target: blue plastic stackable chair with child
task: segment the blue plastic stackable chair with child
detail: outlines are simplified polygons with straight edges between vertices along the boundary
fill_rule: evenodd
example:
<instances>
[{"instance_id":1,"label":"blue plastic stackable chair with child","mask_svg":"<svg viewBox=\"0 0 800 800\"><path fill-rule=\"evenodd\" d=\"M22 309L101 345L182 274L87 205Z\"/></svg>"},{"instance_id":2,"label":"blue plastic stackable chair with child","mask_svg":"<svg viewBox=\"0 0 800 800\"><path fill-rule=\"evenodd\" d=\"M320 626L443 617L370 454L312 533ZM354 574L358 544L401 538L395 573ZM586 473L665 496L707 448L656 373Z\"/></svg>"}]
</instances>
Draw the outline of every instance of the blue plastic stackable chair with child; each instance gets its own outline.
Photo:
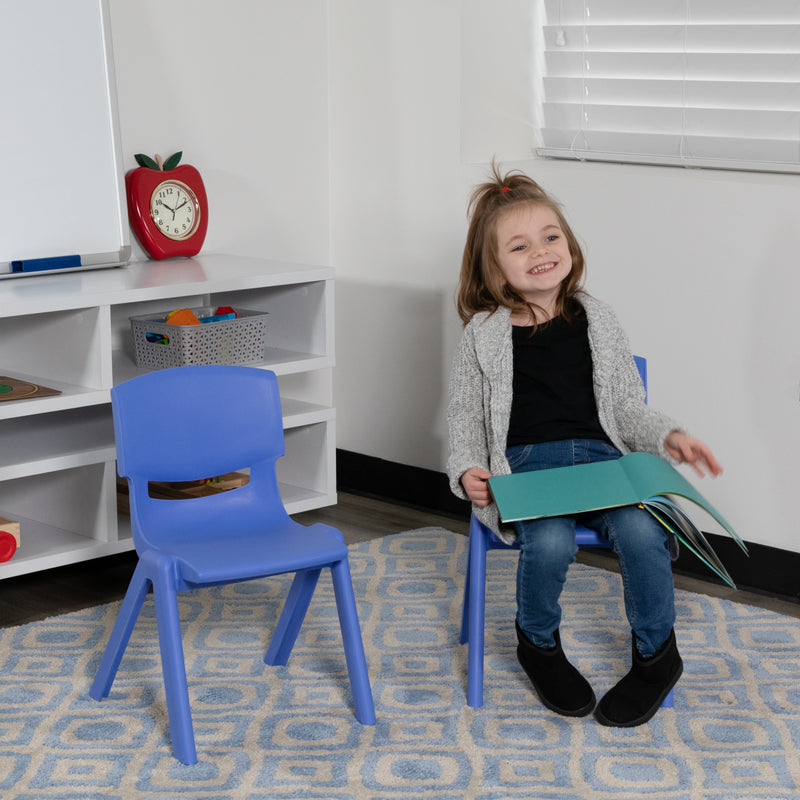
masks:
<instances>
[{"instance_id":1,"label":"blue plastic stackable chair with child","mask_svg":"<svg viewBox=\"0 0 800 800\"><path fill-rule=\"evenodd\" d=\"M722 467L707 444L685 430L677 420L648 405L625 331L612 307L583 289L587 273L585 253L559 202L522 169L505 172L493 161L488 179L474 187L468 205L469 222L455 299L463 329L451 366L447 405L448 441L447 477L453 494L472 503L473 514L507 545L518 542L516 609L517 658L543 706L562 716L581 717L593 714L599 725L632 728L649 722L684 672L677 644L675 594L671 559L674 549L669 529L636 500L605 506L600 496L590 510L553 512L540 516L524 507L526 494L520 489L515 512L506 514L514 531L503 526L491 488L508 475L517 484L544 481L524 474L617 461L630 453L690 466L699 477L721 475ZM569 659L560 640L561 609L559 601L570 564L575 558L575 514L579 520L613 542L624 590L625 613L630 626L630 669L598 701L591 685ZM484 575L480 553L492 547L492 539L475 535L476 556L471 566L464 638L470 638L471 704L480 702ZM625 264L615 262L614 268L624 272Z\"/></svg>"},{"instance_id":2,"label":"blue plastic stackable chair with child","mask_svg":"<svg viewBox=\"0 0 800 800\"><path fill-rule=\"evenodd\" d=\"M468 673L467 702L470 707L477 708L483 706L485 601L486 555L489 550L510 550L519 549L517 543L509 545L503 542L473 514L470 520L469 538L462 610L460 644L468 644ZM577 524L575 538L578 548L595 549L612 549L611 541L601 537L596 531ZM647 392L647 366L644 357L633 356ZM671 690L662 703L662 707L673 708L673 693Z\"/></svg>"},{"instance_id":3,"label":"blue plastic stackable chair with child","mask_svg":"<svg viewBox=\"0 0 800 800\"><path fill-rule=\"evenodd\" d=\"M139 560L89 694L97 700L107 697L148 591L152 586L173 753L184 765L197 762L183 651L177 598L178 592L294 572L294 579L264 660L269 665L286 664L322 570L330 568L356 718L363 724L375 724L375 715L348 561L348 550L340 531L323 524L304 526L289 518L279 494L275 465L284 452L282 415L276 376L271 371L239 366L186 366L147 373L119 385L111 391L119 474L128 479L133 539ZM249 468L249 482L239 488L202 497L172 500L150 497L149 481L180 482L201 480Z\"/></svg>"}]
</instances>

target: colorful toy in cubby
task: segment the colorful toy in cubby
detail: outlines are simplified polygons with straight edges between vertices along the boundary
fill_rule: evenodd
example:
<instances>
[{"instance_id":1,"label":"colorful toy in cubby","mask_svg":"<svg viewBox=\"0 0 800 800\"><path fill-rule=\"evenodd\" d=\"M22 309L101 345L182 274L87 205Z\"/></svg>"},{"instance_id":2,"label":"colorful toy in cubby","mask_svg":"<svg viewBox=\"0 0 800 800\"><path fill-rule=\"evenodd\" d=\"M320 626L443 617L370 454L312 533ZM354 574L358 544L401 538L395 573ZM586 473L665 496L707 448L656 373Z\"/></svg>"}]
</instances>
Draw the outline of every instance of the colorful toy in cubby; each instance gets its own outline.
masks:
<instances>
[{"instance_id":1,"label":"colorful toy in cubby","mask_svg":"<svg viewBox=\"0 0 800 800\"><path fill-rule=\"evenodd\" d=\"M0 517L0 562L4 562L11 559L20 545L20 523L15 521Z\"/></svg>"},{"instance_id":2,"label":"colorful toy in cubby","mask_svg":"<svg viewBox=\"0 0 800 800\"><path fill-rule=\"evenodd\" d=\"M221 306L216 309L213 315L199 317L189 308L178 309L174 310L167 315L165 322L172 325L197 325L203 323L217 322L231 320L237 318L237 314L233 308L229 306Z\"/></svg>"},{"instance_id":3,"label":"colorful toy in cubby","mask_svg":"<svg viewBox=\"0 0 800 800\"><path fill-rule=\"evenodd\" d=\"M200 324L200 321L196 315L188 308L174 310L169 313L165 321L166 324L177 325L193 325Z\"/></svg>"}]
</instances>

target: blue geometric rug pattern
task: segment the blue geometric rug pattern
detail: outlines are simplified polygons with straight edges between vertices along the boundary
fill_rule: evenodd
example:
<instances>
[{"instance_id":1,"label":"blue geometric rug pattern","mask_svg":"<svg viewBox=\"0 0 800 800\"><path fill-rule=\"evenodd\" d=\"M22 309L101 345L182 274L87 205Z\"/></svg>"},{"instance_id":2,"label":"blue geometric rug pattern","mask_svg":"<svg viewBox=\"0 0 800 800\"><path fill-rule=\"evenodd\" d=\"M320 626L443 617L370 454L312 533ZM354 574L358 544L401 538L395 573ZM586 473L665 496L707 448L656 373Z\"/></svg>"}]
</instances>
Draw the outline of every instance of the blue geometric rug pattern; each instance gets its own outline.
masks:
<instances>
[{"instance_id":1,"label":"blue geometric rug pattern","mask_svg":"<svg viewBox=\"0 0 800 800\"><path fill-rule=\"evenodd\" d=\"M109 697L99 704L86 694L119 605L97 607L0 632L0 799L5 800L172 800L276 800L289 797L316 800L644 800L797 800L800 788L800 621L770 612L688 592L678 592L677 635L686 670L675 690L674 709L661 709L647 725L631 729L602 728L592 717L570 720L547 711L535 697L515 658L514 607L515 553L493 552L488 557L485 698L481 709L466 707L466 648L458 644L466 538L440 529L423 529L351 546L351 565L376 706L377 725L364 727L354 719L330 579L322 578L288 665L276 668L262 663L268 639L288 587L288 578L259 581L181 595L185 652L199 763L186 767L172 758L151 597L147 601ZM574 564L564 592L562 638L565 650L601 695L628 669L630 644L617 574Z\"/></svg>"}]
</instances>

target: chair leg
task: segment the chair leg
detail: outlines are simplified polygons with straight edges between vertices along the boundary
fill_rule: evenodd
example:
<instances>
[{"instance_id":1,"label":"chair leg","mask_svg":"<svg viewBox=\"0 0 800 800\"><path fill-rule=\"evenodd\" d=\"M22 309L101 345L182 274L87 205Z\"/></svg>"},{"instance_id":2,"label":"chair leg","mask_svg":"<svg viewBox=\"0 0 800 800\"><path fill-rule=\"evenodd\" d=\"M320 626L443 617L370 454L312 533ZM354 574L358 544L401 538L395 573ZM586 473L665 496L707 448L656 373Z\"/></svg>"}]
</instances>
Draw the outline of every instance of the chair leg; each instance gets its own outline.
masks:
<instances>
[{"instance_id":1,"label":"chair leg","mask_svg":"<svg viewBox=\"0 0 800 800\"><path fill-rule=\"evenodd\" d=\"M140 562L136 567L114 625L101 661L89 692L90 697L99 701L107 697L116 675L123 656L151 583L145 573L146 569Z\"/></svg>"},{"instance_id":2,"label":"chair leg","mask_svg":"<svg viewBox=\"0 0 800 800\"><path fill-rule=\"evenodd\" d=\"M345 655L356 717L363 725L374 725L376 721L373 700L353 589L348 560L345 558L331 565L331 571L337 608L343 640Z\"/></svg>"},{"instance_id":3,"label":"chair leg","mask_svg":"<svg viewBox=\"0 0 800 800\"><path fill-rule=\"evenodd\" d=\"M468 607L469 621L467 702L470 707L477 708L483 706L483 674L486 561L486 541L483 532L478 529L477 523L470 526L469 551L469 586Z\"/></svg>"},{"instance_id":4,"label":"chair leg","mask_svg":"<svg viewBox=\"0 0 800 800\"><path fill-rule=\"evenodd\" d=\"M471 554L469 545L467 549L462 606L460 638L460 644L466 644L469 640L470 603L469 605L471 578Z\"/></svg>"},{"instance_id":5,"label":"chair leg","mask_svg":"<svg viewBox=\"0 0 800 800\"><path fill-rule=\"evenodd\" d=\"M197 758L189 700L175 582L172 563L166 560L157 564L158 573L154 580L154 595L159 642L167 704L168 716L174 756L185 765L197 763Z\"/></svg>"},{"instance_id":6,"label":"chair leg","mask_svg":"<svg viewBox=\"0 0 800 800\"><path fill-rule=\"evenodd\" d=\"M307 569L296 573L265 657L265 663L269 665L286 665L305 616L320 575L322 569Z\"/></svg>"}]
</instances>

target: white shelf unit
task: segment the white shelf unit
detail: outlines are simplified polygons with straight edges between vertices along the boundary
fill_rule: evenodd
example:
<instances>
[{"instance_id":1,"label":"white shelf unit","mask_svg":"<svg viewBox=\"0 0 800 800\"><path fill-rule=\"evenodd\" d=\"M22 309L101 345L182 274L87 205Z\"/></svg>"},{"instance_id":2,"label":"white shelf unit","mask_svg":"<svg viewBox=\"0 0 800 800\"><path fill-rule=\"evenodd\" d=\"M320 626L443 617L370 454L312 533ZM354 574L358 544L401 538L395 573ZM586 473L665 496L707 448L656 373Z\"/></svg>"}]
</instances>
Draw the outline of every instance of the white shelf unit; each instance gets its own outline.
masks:
<instances>
[{"instance_id":1,"label":"white shelf unit","mask_svg":"<svg viewBox=\"0 0 800 800\"><path fill-rule=\"evenodd\" d=\"M332 405L332 368L334 364L333 269L236 256L204 255L189 259L139 262L113 269L48 275L0 282L0 375L25 379L62 391L56 396L0 401L0 516L21 521L21 544L13 558L0 564L0 579L133 549L128 517L117 513L115 450L110 402L110 387L148 370L136 367L128 318L149 313L157 315L176 308L225 305L267 312L265 360L256 366L274 370L281 388L286 454L277 464L283 502L291 514L335 503L335 410Z\"/></svg>"}]
</instances>

